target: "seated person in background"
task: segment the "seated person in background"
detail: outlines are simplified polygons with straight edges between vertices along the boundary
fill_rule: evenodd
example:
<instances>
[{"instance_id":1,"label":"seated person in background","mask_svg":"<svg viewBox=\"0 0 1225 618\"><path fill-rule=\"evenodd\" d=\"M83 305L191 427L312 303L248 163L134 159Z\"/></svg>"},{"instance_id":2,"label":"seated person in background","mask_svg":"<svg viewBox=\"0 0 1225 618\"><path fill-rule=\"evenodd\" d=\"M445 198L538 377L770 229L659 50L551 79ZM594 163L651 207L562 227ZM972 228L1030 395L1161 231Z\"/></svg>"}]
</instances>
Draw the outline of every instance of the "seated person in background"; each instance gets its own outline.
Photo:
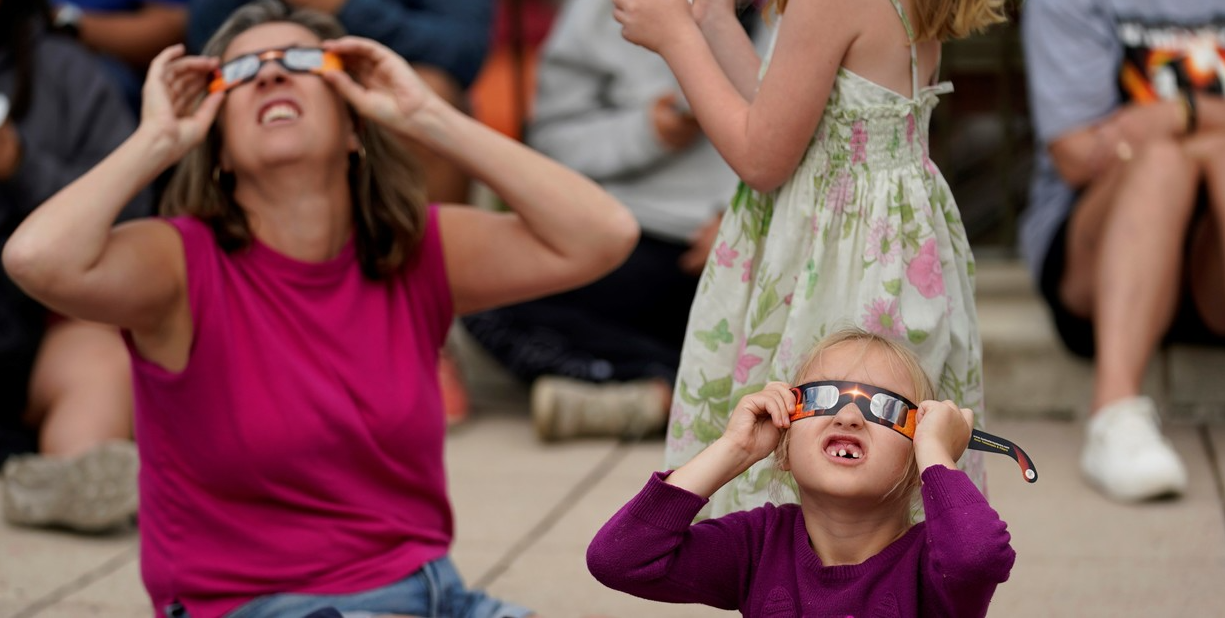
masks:
<instances>
[{"instance_id":1,"label":"seated person in background","mask_svg":"<svg viewBox=\"0 0 1225 618\"><path fill-rule=\"evenodd\" d=\"M478 343L518 378L531 383L531 411L539 437L547 441L580 436L636 436L659 431L666 424L686 321L721 214L738 180L704 135L692 114L687 111L678 86L662 57L624 40L610 0L572 0L565 5L544 45L539 66L534 116L527 130L527 144L595 180L632 209L644 232L629 260L607 277L578 290L466 317L463 324Z\"/></svg>"},{"instance_id":2,"label":"seated person in background","mask_svg":"<svg viewBox=\"0 0 1225 618\"><path fill-rule=\"evenodd\" d=\"M56 1L54 5L53 25L59 31L75 37L82 43L102 56L107 69L120 86L124 96L134 114L139 112L140 93L145 73L152 58L167 46L185 41L187 19L187 0L73 0L69 2Z\"/></svg>"},{"instance_id":3,"label":"seated person in background","mask_svg":"<svg viewBox=\"0 0 1225 618\"><path fill-rule=\"evenodd\" d=\"M1095 358L1093 402L1080 466L1089 483L1114 499L1132 501L1184 492L1188 477L1179 456L1161 434L1155 402L1141 392L1142 377L1159 344L1172 341L1225 343L1225 105L1221 95L1225 72L1225 17L1217 0L1028 0L1022 21L1032 111L1039 143L1030 203L1021 225L1020 246L1052 311L1058 332L1072 352Z\"/></svg>"},{"instance_id":4,"label":"seated person in background","mask_svg":"<svg viewBox=\"0 0 1225 618\"><path fill-rule=\"evenodd\" d=\"M136 511L136 454L131 439L132 409L128 361L117 328L52 316L45 307L19 290L6 273L0 273L0 460L3 465L3 514L8 523L28 525L58 525L85 531L98 531L128 522ZM44 1L0 1L0 244L6 243L16 227L42 203L110 153L133 131L134 121L115 85L100 68L97 58L72 41L47 34L48 6ZM123 208L120 219L149 215L152 208L150 193L141 191Z\"/></svg>"},{"instance_id":5,"label":"seated person in background","mask_svg":"<svg viewBox=\"0 0 1225 618\"><path fill-rule=\"evenodd\" d=\"M493 0L285 0L292 6L317 10L335 16L350 34L373 39L390 48L411 63L418 75L447 102L463 111L467 109L466 92L476 78L489 50L494 14ZM428 196L433 201L445 203L462 203L468 201L470 180L462 170L445 159L438 157L428 148L413 147L412 152L422 162ZM188 27L188 46L194 53L235 9L244 4L247 0L190 0L190 19Z\"/></svg>"}]
</instances>

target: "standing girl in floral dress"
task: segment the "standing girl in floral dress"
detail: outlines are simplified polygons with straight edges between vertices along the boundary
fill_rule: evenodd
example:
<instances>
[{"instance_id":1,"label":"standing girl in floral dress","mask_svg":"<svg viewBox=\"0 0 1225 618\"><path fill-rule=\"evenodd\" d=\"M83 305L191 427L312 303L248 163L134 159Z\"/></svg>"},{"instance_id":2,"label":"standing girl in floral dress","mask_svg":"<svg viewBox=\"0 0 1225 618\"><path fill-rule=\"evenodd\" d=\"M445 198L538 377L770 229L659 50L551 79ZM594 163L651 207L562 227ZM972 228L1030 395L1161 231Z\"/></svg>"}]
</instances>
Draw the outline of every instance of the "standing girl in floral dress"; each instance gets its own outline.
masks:
<instances>
[{"instance_id":1,"label":"standing girl in floral dress","mask_svg":"<svg viewBox=\"0 0 1225 618\"><path fill-rule=\"evenodd\" d=\"M721 436L731 410L741 397L792 375L803 351L837 328L855 326L910 345L943 398L977 410L983 410L981 350L974 299L974 259L949 186L928 156L928 124L938 96L952 88L936 81L942 40L964 36L1002 20L1002 0L801 0L771 0L781 19L766 71L745 36L735 31L735 0L622 0L614 0L626 39L656 51L669 63L706 134L743 181L724 218L690 314L667 436L666 466L675 469ZM708 515L716 516L778 500L795 501L794 488L777 488L772 468L765 462L755 465L712 496ZM976 452L960 462L977 486L984 487L984 471Z\"/></svg>"}]
</instances>

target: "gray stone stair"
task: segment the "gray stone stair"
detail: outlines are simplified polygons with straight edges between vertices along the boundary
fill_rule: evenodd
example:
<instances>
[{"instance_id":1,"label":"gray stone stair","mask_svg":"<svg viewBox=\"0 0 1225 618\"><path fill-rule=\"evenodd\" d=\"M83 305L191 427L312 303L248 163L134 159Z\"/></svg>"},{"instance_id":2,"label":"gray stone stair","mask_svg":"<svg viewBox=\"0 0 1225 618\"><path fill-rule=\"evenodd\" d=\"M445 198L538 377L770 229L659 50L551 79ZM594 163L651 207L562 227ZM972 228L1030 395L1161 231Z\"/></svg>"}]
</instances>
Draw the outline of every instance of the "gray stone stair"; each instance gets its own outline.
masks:
<instances>
[{"instance_id":1,"label":"gray stone stair","mask_svg":"<svg viewBox=\"0 0 1225 618\"><path fill-rule=\"evenodd\" d=\"M1047 309L1022 263L1016 260L987 259L978 261L977 301L983 347L987 413L990 418L1073 419L1087 415L1092 395L1093 364L1071 354L1064 349L1055 332ZM1145 377L1144 391L1157 400L1166 419L1181 423L1203 422L1225 425L1225 349L1188 345L1177 345L1156 354Z\"/></svg>"}]
</instances>

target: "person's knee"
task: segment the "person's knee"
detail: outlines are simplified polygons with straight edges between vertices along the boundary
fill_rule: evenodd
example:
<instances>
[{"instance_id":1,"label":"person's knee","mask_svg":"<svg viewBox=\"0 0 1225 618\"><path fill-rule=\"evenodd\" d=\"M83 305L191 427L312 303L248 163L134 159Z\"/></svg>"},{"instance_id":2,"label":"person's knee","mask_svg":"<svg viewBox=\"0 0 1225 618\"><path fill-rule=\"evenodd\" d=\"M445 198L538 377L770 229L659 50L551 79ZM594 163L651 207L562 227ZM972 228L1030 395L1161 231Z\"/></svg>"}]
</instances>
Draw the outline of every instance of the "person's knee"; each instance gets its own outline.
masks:
<instances>
[{"instance_id":1,"label":"person's knee","mask_svg":"<svg viewBox=\"0 0 1225 618\"><path fill-rule=\"evenodd\" d=\"M1222 155L1225 150L1225 130L1205 133L1199 133L1185 139L1183 143L1183 149L1187 157L1207 169L1214 170L1225 170L1225 159Z\"/></svg>"},{"instance_id":2,"label":"person's knee","mask_svg":"<svg viewBox=\"0 0 1225 618\"><path fill-rule=\"evenodd\" d=\"M1197 164L1177 141L1169 140L1157 140L1147 145L1139 152L1127 171L1131 178L1122 186L1112 209L1123 216L1137 217L1144 221L1146 226L1164 226L1172 228L1185 228L1195 204L1196 187L1200 177ZM1151 199L1155 193L1169 197L1166 199ZM1137 191L1144 183L1154 190Z\"/></svg>"},{"instance_id":3,"label":"person's knee","mask_svg":"<svg viewBox=\"0 0 1225 618\"><path fill-rule=\"evenodd\" d=\"M129 389L130 370L126 349L117 328L73 320L68 320L52 326L45 336L31 376L31 400L46 403L56 400L72 389L96 391L103 389Z\"/></svg>"}]
</instances>

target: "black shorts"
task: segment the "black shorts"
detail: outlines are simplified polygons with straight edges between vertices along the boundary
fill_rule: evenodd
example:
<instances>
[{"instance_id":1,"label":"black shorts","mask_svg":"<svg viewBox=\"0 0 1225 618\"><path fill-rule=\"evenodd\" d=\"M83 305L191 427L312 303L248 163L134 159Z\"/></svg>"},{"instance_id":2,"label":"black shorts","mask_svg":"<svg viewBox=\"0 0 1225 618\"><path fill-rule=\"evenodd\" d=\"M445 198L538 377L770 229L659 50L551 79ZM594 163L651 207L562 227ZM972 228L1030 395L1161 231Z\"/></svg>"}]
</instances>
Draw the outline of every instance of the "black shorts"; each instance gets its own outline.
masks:
<instances>
[{"instance_id":1,"label":"black shorts","mask_svg":"<svg viewBox=\"0 0 1225 618\"><path fill-rule=\"evenodd\" d=\"M37 450L37 431L25 426L23 421L27 400L30 372L34 358L33 354L26 355L14 353L0 359L0 465L9 455L31 452Z\"/></svg>"},{"instance_id":2,"label":"black shorts","mask_svg":"<svg viewBox=\"0 0 1225 618\"><path fill-rule=\"evenodd\" d=\"M1065 269L1067 248L1067 229L1071 214L1060 225L1055 234L1041 271L1039 286L1041 294L1051 310L1056 331L1067 348L1079 356L1090 358L1094 357L1095 345L1094 331L1091 321L1072 314L1059 299L1059 286ZM1185 280L1180 287L1180 299L1170 328L1163 339L1163 343L1190 343L1214 345L1225 345L1225 337L1210 330L1195 307L1189 288ZM1193 222L1207 215L1208 199L1206 188L1201 186L1198 194ZM1079 193L1074 199L1079 200Z\"/></svg>"}]
</instances>

